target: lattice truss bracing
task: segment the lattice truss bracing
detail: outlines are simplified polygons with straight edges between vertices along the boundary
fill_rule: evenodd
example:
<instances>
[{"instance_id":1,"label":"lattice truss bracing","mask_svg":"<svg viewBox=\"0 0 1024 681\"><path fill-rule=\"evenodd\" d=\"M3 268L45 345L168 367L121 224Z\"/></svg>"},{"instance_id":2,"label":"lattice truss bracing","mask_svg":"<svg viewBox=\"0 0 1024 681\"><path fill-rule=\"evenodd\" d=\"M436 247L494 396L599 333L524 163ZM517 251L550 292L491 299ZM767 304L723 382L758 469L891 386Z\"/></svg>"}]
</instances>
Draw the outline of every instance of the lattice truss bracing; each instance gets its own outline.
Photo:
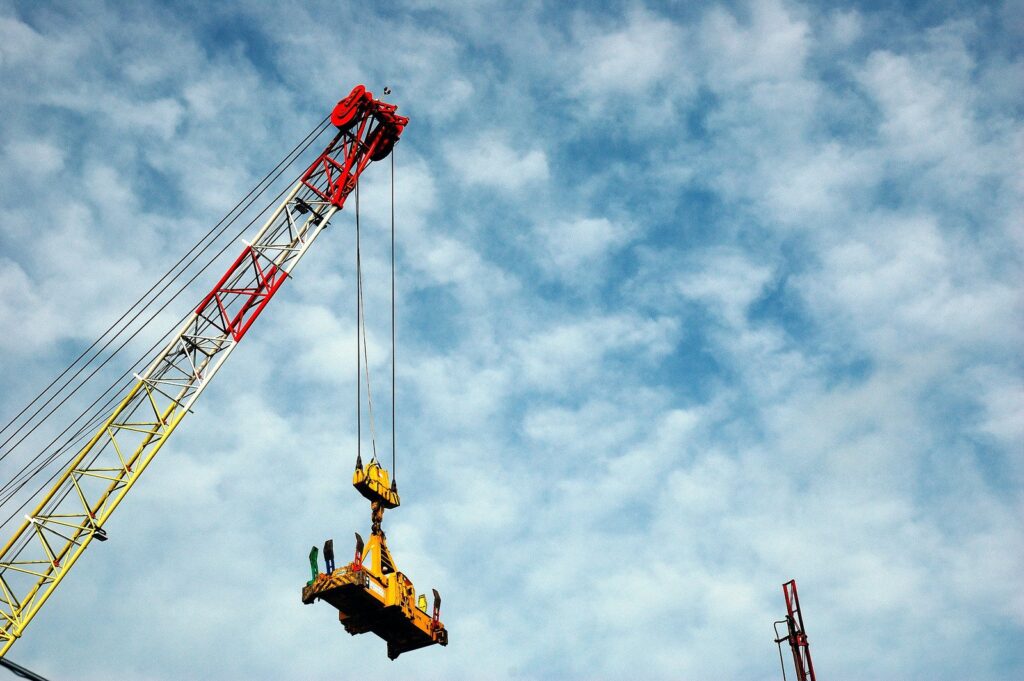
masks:
<instances>
[{"instance_id":1,"label":"lattice truss bracing","mask_svg":"<svg viewBox=\"0 0 1024 681\"><path fill-rule=\"evenodd\" d=\"M360 173L371 161L386 158L407 120L394 114L394 106L380 103L360 86L335 109L332 119L339 128L338 134L311 165L172 339L132 384L126 395L26 517L0 554L0 656L7 652L93 539L105 541L104 525L259 315L355 187Z\"/></svg>"}]
</instances>

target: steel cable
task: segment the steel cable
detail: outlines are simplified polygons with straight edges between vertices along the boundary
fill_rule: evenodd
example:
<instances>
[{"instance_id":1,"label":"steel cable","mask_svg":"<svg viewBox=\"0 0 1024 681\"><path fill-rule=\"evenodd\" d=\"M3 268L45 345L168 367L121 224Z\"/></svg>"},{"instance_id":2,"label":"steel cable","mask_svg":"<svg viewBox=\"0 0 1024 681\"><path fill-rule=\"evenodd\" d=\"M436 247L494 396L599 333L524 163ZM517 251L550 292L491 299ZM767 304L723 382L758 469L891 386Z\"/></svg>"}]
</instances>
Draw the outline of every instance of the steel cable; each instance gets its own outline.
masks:
<instances>
[{"instance_id":1,"label":"steel cable","mask_svg":"<svg viewBox=\"0 0 1024 681\"><path fill-rule=\"evenodd\" d=\"M153 351L167 340L170 335L174 333L177 328L191 313L183 318L166 334L160 339L148 350L141 357L132 367L112 383L110 387L97 398L73 421L38 454L34 457L0 490L0 494L4 494L4 500L0 502L0 506L6 505L29 481L52 463L64 451L71 445L81 439L83 431L89 429L90 424L94 422L98 413L109 407L120 394L119 387L122 381L148 359ZM163 303L157 311L146 320L143 325L115 350L113 354L109 357L98 367L59 404L45 417L39 423L46 419L79 389L100 369L144 329L145 329L152 320L167 308L168 305L174 300L232 245L238 237L245 233L259 217L265 213L268 208L276 203L291 187L290 185L271 201L270 206L266 207L244 227L240 231L238 235L230 241L222 248L169 299ZM276 171L278 171L275 177L271 180L271 184L278 179L285 169L293 163L298 157L326 127L326 119L317 125L311 133L285 157L285 161L283 161L262 180L257 186L262 183ZM53 444L74 427L84 420L86 421L86 425L67 440L45 461L38 466L32 473L19 482L15 482L22 477L25 472L35 464L38 460ZM113 393L113 398L109 399L100 409L95 411L91 416L86 416L92 408L104 398ZM213 242L201 249L186 267L186 270L193 263L205 252L209 249ZM243 212L266 190L265 186L248 202L242 212ZM237 215L225 224L218 235L214 237L214 241L237 219ZM152 307L152 301L136 314L136 318L145 310ZM1 459L14 450L14 446L0 458ZM17 443L15 443L15 447L29 435L29 432ZM78 375L88 366L88 363L79 370ZM13 514L15 515L26 505L24 504ZM48 484L57 475L53 475L47 482ZM115 338L122 333L123 330L113 337ZM288 157L295 156L288 162ZM298 150L298 154L294 153ZM192 250L196 250L194 246Z\"/></svg>"},{"instance_id":2,"label":"steel cable","mask_svg":"<svg viewBox=\"0 0 1024 681\"><path fill-rule=\"evenodd\" d=\"M143 301L166 280L168 284L183 275L266 190L305 150L326 127L326 117L294 148L240 201L155 283L137 300L86 349L0 430L2 434L41 398L106 336L114 329ZM78 377L121 335L126 332L130 325L159 299L166 287L146 303L112 336L95 353L16 429L0 444L0 449L6 446L21 432ZM4 452L0 454L0 460L5 459L17 446L66 402L70 394L39 420L34 426ZM194 251L195 254L177 275L171 276L174 272ZM71 396L95 375L95 370L72 391ZM216 232L209 244L199 247ZM259 189L273 174L274 176L263 188ZM107 361L123 348L123 343ZM165 302L164 307L178 295ZM234 217L228 218L237 211Z\"/></svg>"},{"instance_id":3,"label":"steel cable","mask_svg":"<svg viewBox=\"0 0 1024 681\"><path fill-rule=\"evenodd\" d=\"M391 152L391 185L390 189L391 199L391 292L391 358L392 362L391 381L392 468L392 481L397 485L396 448L396 426L395 422L396 406L396 337L395 266L395 147Z\"/></svg>"},{"instance_id":4,"label":"steel cable","mask_svg":"<svg viewBox=\"0 0 1024 681\"><path fill-rule=\"evenodd\" d=\"M168 338L179 328L181 323L191 315L191 312L180 319L177 324L166 334L151 347L135 364L132 368L127 371L118 379L104 395L113 393L113 395L104 406L94 412L93 419L95 420L96 415L101 414L105 417L105 409L109 407L121 395L120 391L113 391L114 388L135 369L137 368L148 360L152 351L157 347L165 343ZM83 437L83 431L87 431L85 426L67 441L39 467L35 473L24 480L18 485L18 488L11 493L0 503L0 507L7 504L28 482L33 477L39 473L44 468L50 465L63 450L67 450L73 443L79 440ZM73 457L66 457L65 465L63 465L34 493L28 497L26 501L13 512L12 515L2 522L0 526L4 525L11 520L37 495L51 483L64 469ZM289 185L272 200L269 205L248 223L241 231L239 235L243 233L271 206L275 205L280 198L294 185L290 182ZM212 262L222 255L226 250L234 242L234 238L212 258L210 262ZM232 280L233 283L228 286L235 286L244 274L240 272ZM182 288L179 293L196 279L203 272L200 271L188 282ZM93 457L91 461L95 461L102 451L102 447ZM90 407L96 404L104 396L102 394ZM283 227L279 226L277 230L271 234L276 235ZM326 187L320 187L320 180L318 180L316 185L320 190ZM73 423L62 432L62 435L74 425ZM130 416L139 405L135 405L129 415ZM80 422L83 418L80 416L75 423ZM43 454L42 452L35 457L36 459ZM59 504L63 497L55 502ZM154 315L155 316L162 310L158 310ZM56 439L50 443L51 446ZM326 185L326 180L322 180Z\"/></svg>"},{"instance_id":5,"label":"steel cable","mask_svg":"<svg viewBox=\"0 0 1024 681\"><path fill-rule=\"evenodd\" d=\"M131 368L123 374L102 394L77 418L41 452L35 456L29 465L36 460L58 439L74 426L82 421L85 413L106 396L113 394L113 398L109 399L107 403L97 411L99 412L110 406L121 394L117 388L124 379L141 365L147 362L151 357L151 353L158 347L164 344L169 338L191 314L190 312L184 316L172 327L170 331L153 344ZM218 258L234 243L238 236L244 234L267 209L264 209L245 226L240 231L238 235L233 239L225 244L225 246L212 257L209 262L178 290L178 292L150 317L139 330L123 343L118 349L119 350L130 341L157 316L165 309L170 302L176 298L190 285ZM7 495L0 503L0 507L7 503L13 495L20 491L28 481L51 463L59 455L61 450L59 449L55 453L30 476L21 482L13 493ZM271 206L275 204L292 186L290 185L271 201ZM63 466L57 473L48 480L46 485L63 470ZM71 441L79 439L81 435L77 434L72 436ZM15 514L23 508L25 504L23 504ZM0 490L1 494L7 490ZM106 364L110 358L103 363ZM34 498L34 493L30 498ZM0 527L4 524L0 522ZM103 366L102 364L97 370Z\"/></svg>"}]
</instances>

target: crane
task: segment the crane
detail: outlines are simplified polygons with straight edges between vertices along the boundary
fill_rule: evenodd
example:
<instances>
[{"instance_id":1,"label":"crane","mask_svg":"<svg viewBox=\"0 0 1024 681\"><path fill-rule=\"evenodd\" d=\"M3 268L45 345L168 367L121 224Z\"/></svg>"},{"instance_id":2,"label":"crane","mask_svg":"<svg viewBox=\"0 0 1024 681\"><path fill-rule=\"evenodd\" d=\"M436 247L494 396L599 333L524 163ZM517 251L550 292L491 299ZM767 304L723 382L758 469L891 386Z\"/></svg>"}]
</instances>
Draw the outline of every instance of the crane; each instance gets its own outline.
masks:
<instances>
[{"instance_id":1,"label":"crane","mask_svg":"<svg viewBox=\"0 0 1024 681\"><path fill-rule=\"evenodd\" d=\"M397 114L397 106L378 100L360 84L335 106L328 118L337 131L278 204L219 279L132 380L114 406L60 474L32 500L31 509L0 551L0 658L5 655L93 541L107 540L104 526L250 328L352 192L368 164L388 157L409 120Z\"/></svg>"},{"instance_id":2,"label":"crane","mask_svg":"<svg viewBox=\"0 0 1024 681\"><path fill-rule=\"evenodd\" d=\"M786 641L790 645L797 681L815 681L815 675L801 609L795 580L791 580L782 585L787 611L786 619L775 622L776 636L775 641L779 647L780 662L785 680L785 666L782 661L781 642ZM788 633L784 636L779 636L777 625L786 624Z\"/></svg>"}]
</instances>

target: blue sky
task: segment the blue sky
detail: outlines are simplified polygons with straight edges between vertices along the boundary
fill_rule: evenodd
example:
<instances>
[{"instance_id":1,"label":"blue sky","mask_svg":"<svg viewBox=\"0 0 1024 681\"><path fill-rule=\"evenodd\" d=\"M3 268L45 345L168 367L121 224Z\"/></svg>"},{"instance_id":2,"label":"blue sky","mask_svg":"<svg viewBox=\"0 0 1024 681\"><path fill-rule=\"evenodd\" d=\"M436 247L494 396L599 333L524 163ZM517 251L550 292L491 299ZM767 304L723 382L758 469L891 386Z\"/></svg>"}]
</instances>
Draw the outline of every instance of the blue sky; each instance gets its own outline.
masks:
<instances>
[{"instance_id":1,"label":"blue sky","mask_svg":"<svg viewBox=\"0 0 1024 681\"><path fill-rule=\"evenodd\" d=\"M107 527L112 541L90 550L10 655L52 679L333 678L344 675L434 679L778 679L771 623L785 613L779 584L797 578L819 676L846 679L1003 679L1024 676L1024 364L1022 354L1024 4L1007 3L805 3L757 0L737 3L633 3L571 8L561 3L389 3L386 11L342 3L72 5L0 2L0 410L5 422L214 223L358 82L382 90L412 119L396 151L398 251L398 476L404 505L384 519L395 560L421 590L440 589L452 643L388 661L379 639L345 635L328 609L299 603L309 545L368 529L367 508L348 483L355 450L353 217L350 205L310 253ZM371 364L379 403L388 401L387 169L370 167L362 184ZM160 334L213 283L211 274L156 323Z\"/></svg>"}]
</instances>

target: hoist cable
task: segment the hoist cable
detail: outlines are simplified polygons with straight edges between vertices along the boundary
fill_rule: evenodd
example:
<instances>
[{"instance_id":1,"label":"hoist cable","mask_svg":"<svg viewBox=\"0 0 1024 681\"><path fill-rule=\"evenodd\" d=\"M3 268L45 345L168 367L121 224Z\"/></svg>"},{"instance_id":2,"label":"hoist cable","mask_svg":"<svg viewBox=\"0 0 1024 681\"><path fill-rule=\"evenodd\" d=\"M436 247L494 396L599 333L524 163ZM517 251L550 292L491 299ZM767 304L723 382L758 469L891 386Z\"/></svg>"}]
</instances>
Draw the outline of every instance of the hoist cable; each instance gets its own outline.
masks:
<instances>
[{"instance_id":1,"label":"hoist cable","mask_svg":"<svg viewBox=\"0 0 1024 681\"><path fill-rule=\"evenodd\" d=\"M396 427L395 423L396 389L396 376L395 307L395 205L394 197L395 187L395 150L391 150L391 249L390 253L391 259L391 382L392 469L392 479L397 485L396 450Z\"/></svg>"},{"instance_id":2,"label":"hoist cable","mask_svg":"<svg viewBox=\"0 0 1024 681\"><path fill-rule=\"evenodd\" d=\"M373 459L377 460L377 455L375 443L375 423L373 409L371 383L369 369L365 315L365 305L363 299L362 288L362 277L360 272L358 290L359 302L362 318L362 336L361 334L363 357L363 368L365 376L367 391L368 415L370 430Z\"/></svg>"},{"instance_id":3,"label":"hoist cable","mask_svg":"<svg viewBox=\"0 0 1024 681\"><path fill-rule=\"evenodd\" d=\"M355 191L356 195L356 215L355 219L356 229L356 277L357 281L356 300L356 356L357 364L356 368L357 406L357 461L361 461L361 427L362 423L361 416L361 355L360 351L361 309L361 298L359 291L361 284L361 264L360 251L361 243L360 210L360 197L359 184L357 183Z\"/></svg>"},{"instance_id":4,"label":"hoist cable","mask_svg":"<svg viewBox=\"0 0 1024 681\"><path fill-rule=\"evenodd\" d=\"M92 350L155 290L166 280L168 285L183 275L266 190L305 150L326 127L326 117L268 173L205 235L183 256L84 351L0 430L4 432L12 425L41 398L84 357ZM124 326L106 341L94 354L18 427L0 444L1 449L20 433L77 378L120 336L127 331L132 322L154 305L167 287L163 287L151 300L140 307ZM106 360L62 400L35 423L31 429L0 455L0 460L4 459L26 438L54 413L127 344L123 343ZM171 277L174 272L194 251L193 256L180 272ZM134 338L154 317L150 317L130 338ZM181 290L163 304L161 311L180 294ZM216 233L207 245L201 246L216 230ZM244 202L245 206L232 217L228 219ZM199 272L203 271L212 263L208 263Z\"/></svg>"},{"instance_id":5,"label":"hoist cable","mask_svg":"<svg viewBox=\"0 0 1024 681\"><path fill-rule=\"evenodd\" d=\"M0 660L0 665L11 671L14 675L29 681L48 681L44 677L32 671L13 662L5 657L1 657Z\"/></svg>"},{"instance_id":6,"label":"hoist cable","mask_svg":"<svg viewBox=\"0 0 1024 681\"><path fill-rule=\"evenodd\" d=\"M373 414L372 395L369 368L365 316L365 305L363 295L363 282L361 262L361 243L359 187L357 183L356 188L356 206L357 244L356 253L357 257L356 270L357 285L356 289L357 305L357 383L361 383L365 375L367 393L368 415L371 439L372 460L377 460L377 455L375 441L375 424ZM357 418L359 425L358 437L361 445L361 392L358 392L359 400L357 404ZM361 352L363 357L358 357Z\"/></svg>"}]
</instances>

